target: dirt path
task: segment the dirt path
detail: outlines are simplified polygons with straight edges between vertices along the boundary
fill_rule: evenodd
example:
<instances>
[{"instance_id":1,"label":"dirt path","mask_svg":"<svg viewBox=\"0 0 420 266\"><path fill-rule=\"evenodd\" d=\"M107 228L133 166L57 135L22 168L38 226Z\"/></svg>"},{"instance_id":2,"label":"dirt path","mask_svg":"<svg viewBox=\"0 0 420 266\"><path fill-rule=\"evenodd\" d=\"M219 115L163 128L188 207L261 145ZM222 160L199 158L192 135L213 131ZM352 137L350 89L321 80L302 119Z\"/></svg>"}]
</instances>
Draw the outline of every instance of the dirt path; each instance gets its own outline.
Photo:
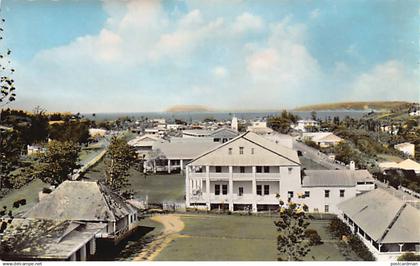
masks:
<instances>
[{"instance_id":1,"label":"dirt path","mask_svg":"<svg viewBox=\"0 0 420 266\"><path fill-rule=\"evenodd\" d=\"M160 234L141 251L134 259L134 261L154 260L155 257L172 241L177 238L184 237L178 233L184 229L184 224L178 215L160 215L158 216L153 216L150 220L161 223L164 227L164 231Z\"/></svg>"}]
</instances>

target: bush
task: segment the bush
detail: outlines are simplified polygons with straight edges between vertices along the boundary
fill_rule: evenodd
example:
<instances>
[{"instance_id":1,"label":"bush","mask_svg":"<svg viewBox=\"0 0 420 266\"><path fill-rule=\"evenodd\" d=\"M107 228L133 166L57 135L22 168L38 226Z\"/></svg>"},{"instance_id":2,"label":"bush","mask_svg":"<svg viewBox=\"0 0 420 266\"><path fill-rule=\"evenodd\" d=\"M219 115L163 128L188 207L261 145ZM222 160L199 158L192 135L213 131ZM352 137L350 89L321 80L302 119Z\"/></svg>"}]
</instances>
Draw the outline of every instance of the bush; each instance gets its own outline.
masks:
<instances>
[{"instance_id":1,"label":"bush","mask_svg":"<svg viewBox=\"0 0 420 266\"><path fill-rule=\"evenodd\" d=\"M305 232L305 237L309 239L311 245L318 245L322 244L321 238L316 230L312 229L307 229Z\"/></svg>"},{"instance_id":2,"label":"bush","mask_svg":"<svg viewBox=\"0 0 420 266\"><path fill-rule=\"evenodd\" d=\"M397 260L400 261L420 261L420 255L416 255L413 253L405 253L400 256L399 256Z\"/></svg>"},{"instance_id":3,"label":"bush","mask_svg":"<svg viewBox=\"0 0 420 266\"><path fill-rule=\"evenodd\" d=\"M329 231L336 237L342 238L342 236L348 236L352 234L350 228L342 221L338 218L336 217L332 219L328 227Z\"/></svg>"},{"instance_id":4,"label":"bush","mask_svg":"<svg viewBox=\"0 0 420 266\"><path fill-rule=\"evenodd\" d=\"M328 228L331 233L336 237L339 237L341 240L344 235L348 238L348 244L351 248L359 257L365 261L373 261L376 259L373 255L360 239L350 231L350 227L338 218L337 217L333 219L332 219Z\"/></svg>"},{"instance_id":5,"label":"bush","mask_svg":"<svg viewBox=\"0 0 420 266\"><path fill-rule=\"evenodd\" d=\"M352 235L349 240L349 244L353 251L361 258L365 261L374 261L376 260L372 253L369 250L364 244L356 235Z\"/></svg>"}]
</instances>

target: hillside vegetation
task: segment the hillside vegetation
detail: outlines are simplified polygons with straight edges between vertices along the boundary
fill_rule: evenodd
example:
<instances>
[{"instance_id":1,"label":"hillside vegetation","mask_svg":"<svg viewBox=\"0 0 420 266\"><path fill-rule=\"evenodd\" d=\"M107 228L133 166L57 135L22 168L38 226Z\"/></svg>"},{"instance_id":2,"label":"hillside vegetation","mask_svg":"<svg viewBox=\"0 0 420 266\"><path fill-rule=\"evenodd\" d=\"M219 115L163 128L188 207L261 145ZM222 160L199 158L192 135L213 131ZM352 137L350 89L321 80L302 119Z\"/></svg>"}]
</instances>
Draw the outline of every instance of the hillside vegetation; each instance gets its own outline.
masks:
<instances>
[{"instance_id":1,"label":"hillside vegetation","mask_svg":"<svg viewBox=\"0 0 420 266\"><path fill-rule=\"evenodd\" d=\"M296 108L295 111L312 111L333 110L381 110L402 109L409 108L413 104L408 102L402 101L367 101L365 102L351 102L331 103L311 105L304 106Z\"/></svg>"}]
</instances>

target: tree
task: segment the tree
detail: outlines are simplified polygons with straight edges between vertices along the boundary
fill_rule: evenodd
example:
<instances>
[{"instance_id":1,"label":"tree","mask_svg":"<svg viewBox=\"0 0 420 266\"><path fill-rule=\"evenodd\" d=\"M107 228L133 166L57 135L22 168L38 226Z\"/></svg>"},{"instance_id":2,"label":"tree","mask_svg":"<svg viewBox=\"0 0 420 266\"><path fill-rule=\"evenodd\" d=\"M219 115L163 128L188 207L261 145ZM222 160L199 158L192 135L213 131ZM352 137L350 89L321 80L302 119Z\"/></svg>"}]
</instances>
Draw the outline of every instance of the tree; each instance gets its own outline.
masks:
<instances>
[{"instance_id":1,"label":"tree","mask_svg":"<svg viewBox=\"0 0 420 266\"><path fill-rule=\"evenodd\" d=\"M289 202L288 206L286 207L283 201L280 201L280 219L274 223L279 233L277 240L277 247L280 256L279 260L297 261L300 260L310 252L310 242L305 235L305 232L309 224L305 213L308 209L306 205L300 206Z\"/></svg>"},{"instance_id":2,"label":"tree","mask_svg":"<svg viewBox=\"0 0 420 266\"><path fill-rule=\"evenodd\" d=\"M128 180L129 170L134 163L136 158L136 152L132 147L128 145L126 141L120 138L114 136L111 140L105 159L105 165L106 183L114 190L121 192L121 189L125 188L128 184Z\"/></svg>"},{"instance_id":3,"label":"tree","mask_svg":"<svg viewBox=\"0 0 420 266\"><path fill-rule=\"evenodd\" d=\"M269 117L267 120L267 126L272 128L274 130L284 134L288 133L290 131L290 127L292 123L296 123L299 117L290 113L285 110L283 110L281 114L277 116Z\"/></svg>"},{"instance_id":4,"label":"tree","mask_svg":"<svg viewBox=\"0 0 420 266\"><path fill-rule=\"evenodd\" d=\"M0 94L0 108L14 101L15 101L16 97L14 81L10 76L15 72L15 69L10 67L11 62L9 59L11 52L8 48L6 52L0 52L0 81L1 85ZM2 18L0 24L0 31L3 32L4 30L3 26L5 22L5 18ZM0 41L4 39L0 36Z\"/></svg>"},{"instance_id":5,"label":"tree","mask_svg":"<svg viewBox=\"0 0 420 266\"><path fill-rule=\"evenodd\" d=\"M62 142L53 140L48 143L46 152L39 155L39 163L35 165L34 170L34 176L46 182L57 186L66 180L68 180L73 172L73 170L79 168L78 162L79 158L80 146L74 142L68 141Z\"/></svg>"},{"instance_id":6,"label":"tree","mask_svg":"<svg viewBox=\"0 0 420 266\"><path fill-rule=\"evenodd\" d=\"M19 162L19 158L22 145L19 136L17 132L13 130L5 130L0 132L0 189L6 184L8 186L10 185L8 181L9 176L12 171L15 170Z\"/></svg>"},{"instance_id":7,"label":"tree","mask_svg":"<svg viewBox=\"0 0 420 266\"><path fill-rule=\"evenodd\" d=\"M316 120L317 119L317 115L316 111L312 111L311 114L311 118L312 120Z\"/></svg>"}]
</instances>

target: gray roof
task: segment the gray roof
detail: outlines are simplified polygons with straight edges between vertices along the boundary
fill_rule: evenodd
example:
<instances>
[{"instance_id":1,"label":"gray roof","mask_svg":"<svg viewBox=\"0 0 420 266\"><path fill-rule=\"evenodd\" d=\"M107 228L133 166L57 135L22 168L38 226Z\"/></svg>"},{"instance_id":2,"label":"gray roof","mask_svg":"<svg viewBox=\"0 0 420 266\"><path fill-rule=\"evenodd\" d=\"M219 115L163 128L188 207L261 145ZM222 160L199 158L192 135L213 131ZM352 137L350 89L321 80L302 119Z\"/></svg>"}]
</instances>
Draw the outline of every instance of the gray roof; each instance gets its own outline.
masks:
<instances>
[{"instance_id":1,"label":"gray roof","mask_svg":"<svg viewBox=\"0 0 420 266\"><path fill-rule=\"evenodd\" d=\"M86 221L117 221L127 215L135 212L134 207L127 203L124 198L113 192L106 186L98 182L76 181L65 181L52 192L46 196L36 205L27 212L23 217L31 218L61 220Z\"/></svg>"},{"instance_id":2,"label":"gray roof","mask_svg":"<svg viewBox=\"0 0 420 266\"><path fill-rule=\"evenodd\" d=\"M305 175L303 178L303 186L306 187L351 187L355 186L357 182L375 181L372 176L367 170L304 170Z\"/></svg>"},{"instance_id":3,"label":"gray roof","mask_svg":"<svg viewBox=\"0 0 420 266\"><path fill-rule=\"evenodd\" d=\"M15 219L7 228L1 241L4 258L13 260L20 259L44 259L63 260L69 257L83 245L94 238L95 234L100 232L107 225L99 223L85 223L65 221L34 219Z\"/></svg>"},{"instance_id":4,"label":"gray roof","mask_svg":"<svg viewBox=\"0 0 420 266\"><path fill-rule=\"evenodd\" d=\"M197 129L191 130L185 130L182 132L191 135L202 136L206 137L219 138L226 138L230 139L235 137L239 135L240 134L236 131L232 129L228 128L220 128L216 130Z\"/></svg>"},{"instance_id":5,"label":"gray roof","mask_svg":"<svg viewBox=\"0 0 420 266\"><path fill-rule=\"evenodd\" d=\"M365 232L375 241L379 243L407 243L420 242L420 211L409 205L400 199L392 195L388 192L382 189L376 189L340 203L336 206L351 219Z\"/></svg>"},{"instance_id":6,"label":"gray roof","mask_svg":"<svg viewBox=\"0 0 420 266\"><path fill-rule=\"evenodd\" d=\"M218 165L216 166L233 165L243 166L252 165L267 165L271 166L278 165L282 165L295 166L301 164L296 151L270 141L252 132L247 132L225 143L207 151L194 159L191 163L191 165ZM230 147L237 149L237 146L243 147L247 150L242 155L234 154L229 155L227 151ZM254 148L255 146L255 154L251 154L249 151Z\"/></svg>"},{"instance_id":7,"label":"gray roof","mask_svg":"<svg viewBox=\"0 0 420 266\"><path fill-rule=\"evenodd\" d=\"M221 144L217 142L201 141L203 142L195 141L187 141L185 142L180 142L160 143L156 143L153 147L154 150L159 150L163 154L165 158L173 160L181 159L185 159L190 160L198 156L204 152L211 149Z\"/></svg>"}]
</instances>

